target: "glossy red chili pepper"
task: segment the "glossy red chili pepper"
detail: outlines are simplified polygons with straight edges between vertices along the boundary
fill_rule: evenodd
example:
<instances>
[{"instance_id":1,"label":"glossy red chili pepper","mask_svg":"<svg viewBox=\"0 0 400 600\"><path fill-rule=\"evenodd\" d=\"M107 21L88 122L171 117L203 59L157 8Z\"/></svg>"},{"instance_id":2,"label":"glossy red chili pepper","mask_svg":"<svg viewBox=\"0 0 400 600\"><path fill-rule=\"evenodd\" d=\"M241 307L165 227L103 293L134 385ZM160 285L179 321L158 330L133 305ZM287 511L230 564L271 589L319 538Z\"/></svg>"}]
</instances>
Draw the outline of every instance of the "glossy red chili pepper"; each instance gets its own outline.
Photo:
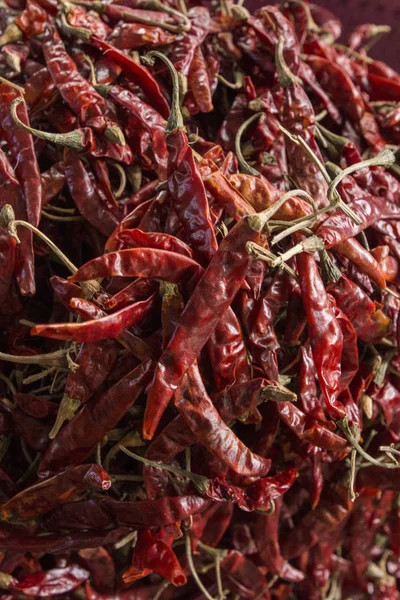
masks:
<instances>
[{"instance_id":1,"label":"glossy red chili pepper","mask_svg":"<svg viewBox=\"0 0 400 600\"><path fill-rule=\"evenodd\" d=\"M348 75L338 64L319 56L307 56L307 63L311 68L322 86L330 95L337 106L342 109L349 118L356 122L363 116L365 109L365 104L361 93L353 83Z\"/></svg>"},{"instance_id":2,"label":"glossy red chili pepper","mask_svg":"<svg viewBox=\"0 0 400 600\"><path fill-rule=\"evenodd\" d=\"M111 58L121 67L125 77L142 88L147 98L155 108L164 118L168 118L169 112L169 107L164 97L156 80L147 68L137 64L128 56L107 42L92 35L91 43L94 47L106 53L109 58Z\"/></svg>"},{"instance_id":3,"label":"glossy red chili pepper","mask_svg":"<svg viewBox=\"0 0 400 600\"><path fill-rule=\"evenodd\" d=\"M94 315L95 319L81 323L63 323L44 325L36 325L32 330L31 334L46 337L53 339L60 339L78 342L94 342L109 338L116 338L125 330L133 326L143 319L155 306L155 294L146 300L140 301L121 309L115 313L98 318ZM77 303L81 300L76 299Z\"/></svg>"},{"instance_id":4,"label":"glossy red chili pepper","mask_svg":"<svg viewBox=\"0 0 400 600\"><path fill-rule=\"evenodd\" d=\"M67 184L71 194L79 210L89 221L92 225L102 233L107 236L111 234L118 223L116 216L108 209L104 205L82 162L73 150L66 149L64 153L64 170Z\"/></svg>"},{"instance_id":5,"label":"glossy red chili pepper","mask_svg":"<svg viewBox=\"0 0 400 600\"><path fill-rule=\"evenodd\" d=\"M114 28L112 33L108 40L116 48L122 50L134 50L143 47L155 48L161 46L174 43L177 36L170 32L157 27L149 26L142 23L136 23L126 22L118 25ZM157 13L157 19L159 19L162 13Z\"/></svg>"},{"instance_id":6,"label":"glossy red chili pepper","mask_svg":"<svg viewBox=\"0 0 400 600\"><path fill-rule=\"evenodd\" d=\"M10 586L13 589L18 592L21 592L28 596L44 597L72 591L86 581L90 575L88 571L76 564L71 564L66 567L53 569L29 575L19 582Z\"/></svg>"},{"instance_id":7,"label":"glossy red chili pepper","mask_svg":"<svg viewBox=\"0 0 400 600\"><path fill-rule=\"evenodd\" d=\"M168 543L162 539L158 539L159 535L153 536L149 530L140 532L135 548L135 552L133 560L133 567L134 571L128 570L129 576L125 572L123 576L125 582L129 582L141 576L141 573L147 573L154 571L168 580L176 586L184 585L186 582L186 577L178 560L175 554Z\"/></svg>"}]
</instances>

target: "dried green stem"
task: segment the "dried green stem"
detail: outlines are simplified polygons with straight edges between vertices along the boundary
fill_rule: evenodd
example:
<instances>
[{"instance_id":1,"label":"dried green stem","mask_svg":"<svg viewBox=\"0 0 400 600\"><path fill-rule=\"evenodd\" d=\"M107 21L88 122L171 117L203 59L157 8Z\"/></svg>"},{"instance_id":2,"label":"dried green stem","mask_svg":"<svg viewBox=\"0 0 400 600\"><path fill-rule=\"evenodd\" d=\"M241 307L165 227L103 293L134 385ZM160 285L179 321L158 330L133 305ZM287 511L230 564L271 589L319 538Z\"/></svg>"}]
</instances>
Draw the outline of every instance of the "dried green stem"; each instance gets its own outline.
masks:
<instances>
[{"instance_id":1,"label":"dried green stem","mask_svg":"<svg viewBox=\"0 0 400 600\"><path fill-rule=\"evenodd\" d=\"M73 149L79 152L83 150L85 146L84 139L84 135L81 130L78 129L64 134L56 133L44 132L31 127L23 123L19 118L17 114L17 107L25 101L21 98L17 98L12 101L10 109L11 115L14 122L17 126L31 134L43 140Z\"/></svg>"},{"instance_id":2,"label":"dried green stem","mask_svg":"<svg viewBox=\"0 0 400 600\"><path fill-rule=\"evenodd\" d=\"M58 350L53 352L45 354L38 354L30 356L25 356L13 355L1 352L0 353L0 360L4 360L4 361L18 364L35 365L39 365L45 367L58 367L56 366L65 367L66 365L66 358L67 350Z\"/></svg>"},{"instance_id":3,"label":"dried green stem","mask_svg":"<svg viewBox=\"0 0 400 600\"><path fill-rule=\"evenodd\" d=\"M119 447L124 453L138 461L148 466L161 469L172 473L176 475L186 477L192 481L200 493L203 493L208 490L210 483L208 478L200 475L194 474L191 472L171 466L172 465L167 465L150 460L133 453L123 446L119 444Z\"/></svg>"},{"instance_id":4,"label":"dried green stem","mask_svg":"<svg viewBox=\"0 0 400 600\"><path fill-rule=\"evenodd\" d=\"M240 71L236 71L234 75L234 77L235 81L233 82L228 81L227 79L220 74L217 74L217 79L226 86L231 89L237 90L242 88L243 87L244 77L243 73Z\"/></svg>"},{"instance_id":5,"label":"dried green stem","mask_svg":"<svg viewBox=\"0 0 400 600\"><path fill-rule=\"evenodd\" d=\"M294 189L284 194L273 204L267 209L254 215L247 217L247 224L255 231L262 231L266 226L268 222L272 217L283 205L288 200L294 197L301 197L311 204L315 211L315 205L311 196L306 192L300 189Z\"/></svg>"},{"instance_id":6,"label":"dried green stem","mask_svg":"<svg viewBox=\"0 0 400 600\"><path fill-rule=\"evenodd\" d=\"M390 167L396 160L394 153L390 149L385 149L378 153L375 157L352 165L341 171L329 185L328 192L328 199L332 204L334 201L334 194L339 183L347 176L356 171L375 166L379 166Z\"/></svg>"},{"instance_id":7,"label":"dried green stem","mask_svg":"<svg viewBox=\"0 0 400 600\"><path fill-rule=\"evenodd\" d=\"M188 531L185 531L185 541L186 555L190 571L197 585L207 600L216 600L209 593L203 584L196 570L193 560L191 548L191 540Z\"/></svg>"},{"instance_id":8,"label":"dried green stem","mask_svg":"<svg viewBox=\"0 0 400 600\"><path fill-rule=\"evenodd\" d=\"M255 121L265 117L264 111L254 114L241 124L237 132L235 140L235 151L239 164L240 172L251 175L255 176L259 176L260 174L257 170L253 169L246 161L243 156L241 148L241 139L243 134L250 125Z\"/></svg>"},{"instance_id":9,"label":"dried green stem","mask_svg":"<svg viewBox=\"0 0 400 600\"><path fill-rule=\"evenodd\" d=\"M296 84L301 85L302 81L296 76L292 72L287 65L283 55L284 38L280 36L277 43L275 51L275 61L279 83L284 87L287 87L292 84Z\"/></svg>"},{"instance_id":10,"label":"dried green stem","mask_svg":"<svg viewBox=\"0 0 400 600\"><path fill-rule=\"evenodd\" d=\"M400 469L400 465L396 465L387 463L383 463L373 457L365 451L354 436L349 424L347 415L346 417L336 422L338 426L342 431L347 439L350 443L358 452L365 460L372 464L381 468L394 469Z\"/></svg>"},{"instance_id":11,"label":"dried green stem","mask_svg":"<svg viewBox=\"0 0 400 600\"><path fill-rule=\"evenodd\" d=\"M166 133L171 133L177 129L185 130L182 114L180 108L180 83L178 74L173 64L165 55L158 51L149 51L146 55L141 57L142 62L147 65L153 65L156 57L164 62L168 69L171 75L173 88L171 106L170 115L165 129Z\"/></svg>"}]
</instances>

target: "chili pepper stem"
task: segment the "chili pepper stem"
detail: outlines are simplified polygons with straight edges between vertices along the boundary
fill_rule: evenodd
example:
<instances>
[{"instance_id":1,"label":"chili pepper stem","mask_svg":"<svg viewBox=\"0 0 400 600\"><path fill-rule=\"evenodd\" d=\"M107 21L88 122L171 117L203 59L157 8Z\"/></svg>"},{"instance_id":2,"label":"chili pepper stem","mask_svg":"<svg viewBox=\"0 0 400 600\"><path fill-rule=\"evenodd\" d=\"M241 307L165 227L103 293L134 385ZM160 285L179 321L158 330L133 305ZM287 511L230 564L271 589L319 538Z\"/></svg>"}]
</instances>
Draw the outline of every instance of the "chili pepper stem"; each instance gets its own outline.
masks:
<instances>
[{"instance_id":1,"label":"chili pepper stem","mask_svg":"<svg viewBox=\"0 0 400 600\"><path fill-rule=\"evenodd\" d=\"M5 78L1 77L0 78L0 83L2 83L6 84L15 89L23 95L25 94L25 89L22 87Z\"/></svg>"},{"instance_id":2,"label":"chili pepper stem","mask_svg":"<svg viewBox=\"0 0 400 600\"><path fill-rule=\"evenodd\" d=\"M315 208L314 202L311 196L306 192L300 189L296 189L285 193L271 206L267 209L257 214L246 217L248 225L255 231L261 232L275 213L285 204L285 202L291 198L298 196L303 198Z\"/></svg>"},{"instance_id":3,"label":"chili pepper stem","mask_svg":"<svg viewBox=\"0 0 400 600\"><path fill-rule=\"evenodd\" d=\"M170 115L165 129L166 133L171 133L177 129L186 130L180 108L180 84L178 74L170 60L163 54L157 51L149 51L146 55L141 57L142 62L147 65L154 65L155 58L161 59L167 66L171 76L173 88Z\"/></svg>"},{"instance_id":4,"label":"chili pepper stem","mask_svg":"<svg viewBox=\"0 0 400 600\"><path fill-rule=\"evenodd\" d=\"M355 501L359 494L355 492L354 488L356 475L356 465L357 451L354 447L351 452L350 459L350 469L348 489L349 497L352 502Z\"/></svg>"},{"instance_id":5,"label":"chili pepper stem","mask_svg":"<svg viewBox=\"0 0 400 600\"><path fill-rule=\"evenodd\" d=\"M331 282L335 282L339 280L342 276L341 272L332 261L326 249L323 249L319 252L322 268L323 277L326 283Z\"/></svg>"},{"instance_id":6,"label":"chili pepper stem","mask_svg":"<svg viewBox=\"0 0 400 600\"><path fill-rule=\"evenodd\" d=\"M131 452L128 449L121 445L119 445L120 449L126 454L132 458L139 461L148 466L150 466L168 471L177 475L186 477L192 481L200 493L204 493L208 490L210 483L207 477L195 474L191 472L171 466L172 465L165 465L145 458Z\"/></svg>"},{"instance_id":7,"label":"chili pepper stem","mask_svg":"<svg viewBox=\"0 0 400 600\"><path fill-rule=\"evenodd\" d=\"M196 570L193 560L191 548L191 541L190 536L188 531L185 531L185 541L186 555L190 571L198 586L201 591L204 595L207 600L215 600L215 598L209 594L207 590L204 586Z\"/></svg>"},{"instance_id":8,"label":"chili pepper stem","mask_svg":"<svg viewBox=\"0 0 400 600\"><path fill-rule=\"evenodd\" d=\"M251 167L246 161L243 156L241 148L241 140L242 136L245 131L254 121L266 118L264 112L260 112L253 115L241 124L237 132L235 140L235 151L239 164L240 172L255 176L260 176L259 172Z\"/></svg>"},{"instance_id":9,"label":"chili pepper stem","mask_svg":"<svg viewBox=\"0 0 400 600\"><path fill-rule=\"evenodd\" d=\"M395 465L381 462L373 457L365 451L354 436L349 425L348 418L346 415L346 417L336 422L338 426L342 431L352 446L357 450L360 455L370 463L381 468L394 469L399 469L400 465Z\"/></svg>"},{"instance_id":10,"label":"chili pepper stem","mask_svg":"<svg viewBox=\"0 0 400 600\"><path fill-rule=\"evenodd\" d=\"M49 434L49 439L54 439L63 425L65 421L68 421L72 419L80 405L80 401L75 399L70 398L68 395L64 394L61 400L58 411L57 415L56 420Z\"/></svg>"},{"instance_id":11,"label":"chili pepper stem","mask_svg":"<svg viewBox=\"0 0 400 600\"><path fill-rule=\"evenodd\" d=\"M233 83L229 81L219 73L216 76L218 80L226 86L231 89L237 90L242 88L243 87L244 77L243 73L239 71L235 71L235 80Z\"/></svg>"},{"instance_id":12,"label":"chili pepper stem","mask_svg":"<svg viewBox=\"0 0 400 600\"><path fill-rule=\"evenodd\" d=\"M108 126L107 126L104 132L105 137L110 141L117 144L122 146L126 144L126 142L123 131L122 130L119 126L115 125L110 125Z\"/></svg>"},{"instance_id":13,"label":"chili pepper stem","mask_svg":"<svg viewBox=\"0 0 400 600\"><path fill-rule=\"evenodd\" d=\"M25 101L21 98L16 98L11 104L11 115L13 120L17 126L31 134L35 135L37 137L46 141L71 148L79 152L83 150L84 146L84 137L82 131L76 130L64 134L44 132L30 127L23 123L19 118L17 114L17 107Z\"/></svg>"},{"instance_id":14,"label":"chili pepper stem","mask_svg":"<svg viewBox=\"0 0 400 600\"><path fill-rule=\"evenodd\" d=\"M62 28L64 32L72 36L79 38L86 43L90 43L92 39L92 34L90 30L84 28L71 26L68 22L65 14L61 12L60 19Z\"/></svg>"},{"instance_id":15,"label":"chili pepper stem","mask_svg":"<svg viewBox=\"0 0 400 600\"><path fill-rule=\"evenodd\" d=\"M0 47L10 43L20 42L23 38L23 33L15 23L11 23L7 27L3 33L0 37Z\"/></svg>"},{"instance_id":16,"label":"chili pepper stem","mask_svg":"<svg viewBox=\"0 0 400 600\"><path fill-rule=\"evenodd\" d=\"M30 230L43 240L49 247L58 258L59 258L73 275L77 270L75 266L64 254L45 234L35 227L29 223L25 221L19 220L11 220L8 224L8 230L11 237L18 243L20 243L17 233L17 227L24 227ZM1 212L3 212L3 208Z\"/></svg>"},{"instance_id":17,"label":"chili pepper stem","mask_svg":"<svg viewBox=\"0 0 400 600\"><path fill-rule=\"evenodd\" d=\"M390 167L395 162L396 158L393 152L389 149L385 149L372 158L352 165L341 171L329 185L328 192L328 200L332 203L334 203L334 194L339 183L347 176L356 171L369 167L377 166ZM336 164L334 168L339 169Z\"/></svg>"},{"instance_id":18,"label":"chili pepper stem","mask_svg":"<svg viewBox=\"0 0 400 600\"><path fill-rule=\"evenodd\" d=\"M31 356L25 356L13 355L1 352L0 353L0 360L2 360L18 364L39 365L46 368L49 367L66 367L66 360L67 350L58 350L53 352L45 354L38 354Z\"/></svg>"},{"instance_id":19,"label":"chili pepper stem","mask_svg":"<svg viewBox=\"0 0 400 600\"><path fill-rule=\"evenodd\" d=\"M324 249L324 244L322 240L316 236L312 236L300 242L281 255L271 262L271 266L274 267L280 266L284 262L285 262L294 256L300 253L304 252L313 253Z\"/></svg>"},{"instance_id":20,"label":"chili pepper stem","mask_svg":"<svg viewBox=\"0 0 400 600\"><path fill-rule=\"evenodd\" d=\"M267 262L271 266L274 261L278 260L277 256L268 250L261 246L253 242L247 242L246 247L246 251L255 258ZM283 261L279 266L291 275L296 280L298 279L297 275L294 270L285 263Z\"/></svg>"},{"instance_id":21,"label":"chili pepper stem","mask_svg":"<svg viewBox=\"0 0 400 600\"><path fill-rule=\"evenodd\" d=\"M290 85L295 83L302 86L302 81L292 73L284 59L283 52L284 38L280 36L277 43L275 51L275 61L279 83L284 87L288 87Z\"/></svg>"}]
</instances>

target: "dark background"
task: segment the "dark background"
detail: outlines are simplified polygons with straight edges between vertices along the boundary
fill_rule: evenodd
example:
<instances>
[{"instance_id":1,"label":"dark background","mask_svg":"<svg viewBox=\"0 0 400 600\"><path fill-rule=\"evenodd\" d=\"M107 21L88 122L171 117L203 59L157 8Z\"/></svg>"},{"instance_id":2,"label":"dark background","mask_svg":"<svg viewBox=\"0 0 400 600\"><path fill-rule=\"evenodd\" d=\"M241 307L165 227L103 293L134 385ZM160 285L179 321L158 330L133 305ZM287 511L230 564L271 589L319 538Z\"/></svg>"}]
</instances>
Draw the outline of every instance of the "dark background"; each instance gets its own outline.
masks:
<instances>
[{"instance_id":1,"label":"dark background","mask_svg":"<svg viewBox=\"0 0 400 600\"><path fill-rule=\"evenodd\" d=\"M346 34L359 24L365 23L384 24L389 24L392 28L391 33L383 37L370 52L371 57L385 61L400 72L400 0L317 0L315 3L325 7L340 18L344 26L343 29L344 33L342 41L346 40ZM245 5L252 12L258 7L264 4L277 3L272 0L246 0Z\"/></svg>"}]
</instances>

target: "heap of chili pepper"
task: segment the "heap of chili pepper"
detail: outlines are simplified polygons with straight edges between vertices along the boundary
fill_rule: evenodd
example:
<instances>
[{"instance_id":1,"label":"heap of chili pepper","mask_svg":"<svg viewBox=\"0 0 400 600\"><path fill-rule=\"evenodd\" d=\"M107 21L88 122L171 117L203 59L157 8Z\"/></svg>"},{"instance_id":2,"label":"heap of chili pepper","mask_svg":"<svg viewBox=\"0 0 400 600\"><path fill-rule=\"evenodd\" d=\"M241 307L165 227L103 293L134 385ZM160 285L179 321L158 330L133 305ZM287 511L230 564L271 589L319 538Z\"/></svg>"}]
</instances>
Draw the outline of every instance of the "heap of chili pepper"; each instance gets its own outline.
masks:
<instances>
[{"instance_id":1,"label":"heap of chili pepper","mask_svg":"<svg viewBox=\"0 0 400 600\"><path fill-rule=\"evenodd\" d=\"M371 24L358 27L343 45L340 22L326 10L302 0L263 6L251 15L240 1L140 0L5 0L0 9L0 519L0 599L53 597L62 600L400 600L400 74L368 54L388 28Z\"/></svg>"}]
</instances>

